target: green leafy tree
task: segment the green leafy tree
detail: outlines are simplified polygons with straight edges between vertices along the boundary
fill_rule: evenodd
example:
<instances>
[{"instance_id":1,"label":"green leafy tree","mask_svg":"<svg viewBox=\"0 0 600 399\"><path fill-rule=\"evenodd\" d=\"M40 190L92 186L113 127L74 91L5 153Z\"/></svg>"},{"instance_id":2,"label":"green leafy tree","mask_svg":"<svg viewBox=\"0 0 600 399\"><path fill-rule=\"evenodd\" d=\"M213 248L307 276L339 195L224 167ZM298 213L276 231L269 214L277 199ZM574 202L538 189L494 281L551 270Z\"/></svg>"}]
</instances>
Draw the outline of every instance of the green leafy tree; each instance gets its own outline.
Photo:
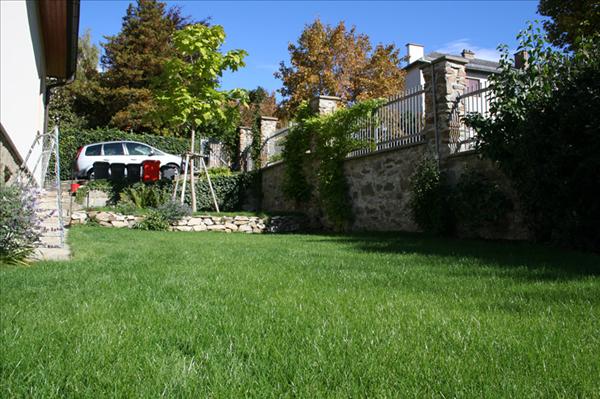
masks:
<instances>
[{"instance_id":1,"label":"green leafy tree","mask_svg":"<svg viewBox=\"0 0 600 399\"><path fill-rule=\"evenodd\" d=\"M502 47L499 73L491 78L495 99L491 104L489 117L474 115L466 119L478 131L479 147L483 155L495 161L512 181L519 194L530 225L538 239L598 250L600 246L600 203L597 198L600 184L600 116L600 39L578 41L575 52L559 51L550 46L539 28L531 25L518 36L520 44L518 50L525 50L530 55L525 69L516 70L513 66L508 47Z\"/></svg>"},{"instance_id":2,"label":"green leafy tree","mask_svg":"<svg viewBox=\"0 0 600 399\"><path fill-rule=\"evenodd\" d=\"M159 132L163 126L157 123L158 120L146 117L156 111L157 105L151 91L152 81L163 72L163 67L168 60L176 56L176 51L170 43L171 35L189 23L188 19L182 16L179 8L175 7L167 8L166 4L157 0L137 0L136 4L130 4L123 19L121 31L117 35L106 37L107 41L103 46L104 50L101 61L104 72L102 76L102 90L98 94L105 99L105 119L97 121L99 125L106 124L125 130L132 130L138 132Z\"/></svg>"},{"instance_id":3,"label":"green leafy tree","mask_svg":"<svg viewBox=\"0 0 600 399\"><path fill-rule=\"evenodd\" d=\"M233 125L231 115L238 115L231 111L240 103L245 102L246 94L244 90L237 89L226 91L220 90L220 79L225 70L235 71L245 65L243 60L247 53L243 50L231 50L223 54L221 50L225 37L224 29L218 25L210 27L200 24L194 24L174 33L172 41L178 55L165 62L163 73L157 81L156 96L159 106L156 116L165 123L181 132L189 130L192 138L192 147L194 151L195 131L203 126L207 130L216 124ZM195 192L192 187L192 204L194 211L196 206ZM190 186L194 187L192 173ZM231 133L231 128L223 131Z\"/></svg>"},{"instance_id":4,"label":"green leafy tree","mask_svg":"<svg viewBox=\"0 0 600 399\"><path fill-rule=\"evenodd\" d=\"M82 128L87 127L94 114L102 112L102 107L93 107L94 92L98 87L98 79L99 75L97 68L99 57L99 49L91 41L91 33L89 29L78 39L78 48L76 77L75 81L68 85L60 87L54 90L50 100L49 109L49 127L52 128L57 122L61 128Z\"/></svg>"},{"instance_id":5,"label":"green leafy tree","mask_svg":"<svg viewBox=\"0 0 600 399\"><path fill-rule=\"evenodd\" d=\"M544 27L548 34L549 40L554 44L560 47L565 46L570 47L576 45L577 38L582 37L586 37L591 38L596 34L600 33L600 1L596 0L541 0L538 7L538 11L541 15L551 18L544 22Z\"/></svg>"},{"instance_id":6,"label":"green leafy tree","mask_svg":"<svg viewBox=\"0 0 600 399\"><path fill-rule=\"evenodd\" d=\"M247 53L243 50L232 50L222 54L221 48L225 38L225 33L222 27L218 25L210 27L200 24L194 24L174 33L172 40L178 56L170 59L165 63L163 72L156 84L156 97L160 106L157 116L167 123L174 127L186 129L195 129L220 121L227 122L226 110L231 104L246 100L245 90L237 89L226 91L220 89L220 79L225 70L235 71L245 65L243 60Z\"/></svg>"}]
</instances>

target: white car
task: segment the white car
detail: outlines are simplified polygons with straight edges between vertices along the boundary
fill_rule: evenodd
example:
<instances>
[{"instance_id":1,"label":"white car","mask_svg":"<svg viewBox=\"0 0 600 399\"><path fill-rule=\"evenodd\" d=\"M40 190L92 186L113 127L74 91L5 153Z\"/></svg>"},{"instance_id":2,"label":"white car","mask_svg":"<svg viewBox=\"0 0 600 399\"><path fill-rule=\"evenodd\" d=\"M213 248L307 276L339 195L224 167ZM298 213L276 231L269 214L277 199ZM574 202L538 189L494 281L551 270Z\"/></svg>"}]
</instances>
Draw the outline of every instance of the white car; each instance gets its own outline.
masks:
<instances>
[{"instance_id":1,"label":"white car","mask_svg":"<svg viewBox=\"0 0 600 399\"><path fill-rule=\"evenodd\" d=\"M146 144L132 141L112 141L90 144L79 148L76 156L74 168L75 172L77 178L89 178L93 177L93 164L96 162L107 162L110 164L140 164L144 161L149 160L160 160L161 170L169 168L179 173L182 167L182 157L166 153Z\"/></svg>"}]
</instances>

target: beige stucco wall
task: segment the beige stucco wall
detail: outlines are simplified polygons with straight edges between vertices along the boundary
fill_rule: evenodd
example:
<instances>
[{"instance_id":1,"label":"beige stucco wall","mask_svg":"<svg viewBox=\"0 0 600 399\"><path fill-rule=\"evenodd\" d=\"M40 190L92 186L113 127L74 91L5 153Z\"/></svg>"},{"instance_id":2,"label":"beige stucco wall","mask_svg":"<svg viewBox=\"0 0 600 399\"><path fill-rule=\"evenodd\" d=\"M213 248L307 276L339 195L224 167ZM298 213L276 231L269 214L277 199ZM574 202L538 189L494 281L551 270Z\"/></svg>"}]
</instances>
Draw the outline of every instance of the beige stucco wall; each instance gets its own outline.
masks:
<instances>
[{"instance_id":1,"label":"beige stucco wall","mask_svg":"<svg viewBox=\"0 0 600 399\"><path fill-rule=\"evenodd\" d=\"M44 97L45 87L44 54L37 8L37 4L32 1L0 1L0 122L7 135L6 142L12 143L16 152L24 159L32 144L37 133L43 131L44 125ZM29 160L27 166L31 171L40 155L42 145L37 145ZM34 176L39 182L41 174L39 166Z\"/></svg>"}]
</instances>

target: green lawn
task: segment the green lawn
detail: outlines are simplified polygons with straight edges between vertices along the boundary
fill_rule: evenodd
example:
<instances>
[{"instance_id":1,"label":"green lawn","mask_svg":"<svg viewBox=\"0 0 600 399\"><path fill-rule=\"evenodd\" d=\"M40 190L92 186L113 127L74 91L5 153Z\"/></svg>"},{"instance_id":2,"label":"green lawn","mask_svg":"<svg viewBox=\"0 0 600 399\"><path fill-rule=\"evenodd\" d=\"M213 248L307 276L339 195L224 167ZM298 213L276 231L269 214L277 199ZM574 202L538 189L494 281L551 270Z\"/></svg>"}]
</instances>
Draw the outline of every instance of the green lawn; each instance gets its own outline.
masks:
<instances>
[{"instance_id":1,"label":"green lawn","mask_svg":"<svg viewBox=\"0 0 600 399\"><path fill-rule=\"evenodd\" d=\"M261 235L151 232L84 227L71 229L70 240L75 257L71 262L39 263L29 268L1 266L0 397L283 397L479 397L600 397L600 257L519 244L446 240L410 235Z\"/></svg>"}]
</instances>

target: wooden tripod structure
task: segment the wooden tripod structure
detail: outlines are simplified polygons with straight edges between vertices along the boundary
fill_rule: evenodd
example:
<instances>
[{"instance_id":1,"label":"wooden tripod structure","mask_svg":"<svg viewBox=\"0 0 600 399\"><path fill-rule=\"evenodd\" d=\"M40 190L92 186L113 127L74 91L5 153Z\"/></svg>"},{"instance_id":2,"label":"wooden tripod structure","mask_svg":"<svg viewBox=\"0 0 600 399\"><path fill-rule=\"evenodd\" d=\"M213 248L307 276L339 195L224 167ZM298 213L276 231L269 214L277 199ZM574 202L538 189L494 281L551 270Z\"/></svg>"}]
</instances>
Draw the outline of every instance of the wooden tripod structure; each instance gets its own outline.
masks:
<instances>
[{"instance_id":1,"label":"wooden tripod structure","mask_svg":"<svg viewBox=\"0 0 600 399\"><path fill-rule=\"evenodd\" d=\"M205 173L213 201L216 212L220 212L219 209L216 197L204 158L202 154L195 152L195 129L192 129L191 134L191 144L190 151L185 153L185 166L180 199L181 204L183 204L185 199L186 186L188 171L189 169L189 174L192 209L193 213L197 211L195 182L194 171L194 160L199 158L200 165ZM173 194L173 200L175 200L177 193L179 182L177 178Z\"/></svg>"}]
</instances>

